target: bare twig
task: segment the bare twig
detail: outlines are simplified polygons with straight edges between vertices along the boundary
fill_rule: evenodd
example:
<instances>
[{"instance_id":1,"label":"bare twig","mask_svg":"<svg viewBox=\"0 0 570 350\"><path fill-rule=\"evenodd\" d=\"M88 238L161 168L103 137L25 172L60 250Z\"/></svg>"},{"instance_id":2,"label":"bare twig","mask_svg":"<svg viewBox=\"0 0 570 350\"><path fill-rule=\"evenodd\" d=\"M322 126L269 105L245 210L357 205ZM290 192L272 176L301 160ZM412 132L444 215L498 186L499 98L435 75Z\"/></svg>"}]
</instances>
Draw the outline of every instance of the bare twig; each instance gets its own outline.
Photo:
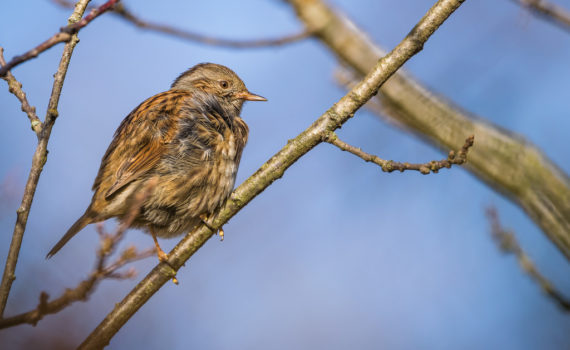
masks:
<instances>
[{"instance_id":1,"label":"bare twig","mask_svg":"<svg viewBox=\"0 0 570 350\"><path fill-rule=\"evenodd\" d=\"M57 44L63 42L68 42L73 39L78 32L89 23L100 15L112 8L119 0L109 0L97 8L95 8L84 18L79 21L70 22L67 26L61 28L59 32L55 34L51 37L34 48L21 55L15 56L6 64L0 68L0 77L4 76L7 72L22 63L36 57L41 53L47 50ZM85 10L84 8L80 15L82 15Z\"/></svg>"},{"instance_id":2,"label":"bare twig","mask_svg":"<svg viewBox=\"0 0 570 350\"><path fill-rule=\"evenodd\" d=\"M209 225L201 224L182 239L168 255L168 261L160 263L117 305L79 347L83 349L103 348L125 323L167 282L175 275L177 270L213 235L215 229L219 228L272 183L283 176L284 172L295 162L323 141L328 133L337 129L350 119L358 109L376 93L381 85L410 58L422 49L425 42L437 29L461 4L462 0L439 0L428 12L400 44L385 57L381 58L364 79L298 136L290 141L275 155L233 192L222 208L218 211Z\"/></svg>"},{"instance_id":3,"label":"bare twig","mask_svg":"<svg viewBox=\"0 0 570 350\"><path fill-rule=\"evenodd\" d=\"M570 31L570 12L567 10L557 5L545 0L510 0L528 9L532 13L539 17L557 25L565 30Z\"/></svg>"},{"instance_id":4,"label":"bare twig","mask_svg":"<svg viewBox=\"0 0 570 350\"><path fill-rule=\"evenodd\" d=\"M132 269L122 272L117 271L127 264L152 256L156 254L155 247L138 252L135 246L127 247L114 262L108 264L107 260L114 252L127 229L133 221L150 192L156 185L156 181L149 181L143 190L136 194L128 214L124 217L114 233L106 233L102 224L97 226L101 239L101 243L97 253L97 261L94 268L89 277L81 282L74 289L66 289L62 295L48 303L49 295L45 292L40 293L40 301L36 309L11 317L0 319L0 329L26 323L36 325L45 315L57 313L66 307L77 301L86 301L103 279L128 279L136 276L136 271Z\"/></svg>"},{"instance_id":5,"label":"bare twig","mask_svg":"<svg viewBox=\"0 0 570 350\"><path fill-rule=\"evenodd\" d=\"M411 170L418 171L425 175L431 172L436 173L443 168L451 168L452 165L460 165L465 163L467 159L467 155L469 148L473 146L474 140L474 136L473 135L467 138L463 146L458 153L452 150L448 154L448 158L443 160L437 161L434 160L426 163L415 164L406 162L404 163L381 159L377 156L365 152L358 148L346 143L338 138L337 134L331 131L324 141L336 146L340 149L353 154L361 158L367 162L372 162L380 166L383 172L389 172L398 171L403 172L407 170Z\"/></svg>"},{"instance_id":6,"label":"bare twig","mask_svg":"<svg viewBox=\"0 0 570 350\"><path fill-rule=\"evenodd\" d=\"M490 207L485 211L489 220L491 228L491 233L501 250L506 254L514 254L523 270L527 274L540 285L541 289L561 307L566 312L570 312L570 299L568 299L555 289L548 279L540 273L533 262L520 246L513 232L502 227L497 211L494 207Z\"/></svg>"},{"instance_id":7,"label":"bare twig","mask_svg":"<svg viewBox=\"0 0 570 350\"><path fill-rule=\"evenodd\" d=\"M20 206L17 211L17 218L13 233L0 288L0 318L2 318L12 284L16 277L15 272L21 245L35 191L44 165L47 159L47 147L53 125L54 125L58 113L57 109L63 85L72 53L78 41L77 34L72 34L70 40L65 44L60 62L57 70L54 76L54 81L45 119L43 123L42 130L35 152L32 159L32 165L25 188ZM90 0L80 0L76 5L74 11L68 20L68 24L73 24L80 20Z\"/></svg>"},{"instance_id":8,"label":"bare twig","mask_svg":"<svg viewBox=\"0 0 570 350\"><path fill-rule=\"evenodd\" d=\"M40 294L40 301L36 309L14 316L0 319L0 329L7 328L21 324L30 324L35 325L46 315L58 313L65 308L78 301L86 301L95 290L99 283L105 279L128 279L136 277L136 271L131 269L123 273L116 271L121 267L129 263L144 259L156 255L154 247L139 252L133 247L128 247L116 261L109 265L103 265L103 269L95 268L88 278L79 283L75 288L67 289L58 297L48 302L49 296L45 291ZM99 255L96 265L100 265L107 255Z\"/></svg>"},{"instance_id":9,"label":"bare twig","mask_svg":"<svg viewBox=\"0 0 570 350\"><path fill-rule=\"evenodd\" d=\"M238 40L219 38L208 36L185 30L168 25L157 23L142 19L129 10L123 4L119 4L113 8L113 13L125 20L142 29L153 31L177 37L181 39L208 45L226 47L238 49L271 47L274 46L279 46L303 40L311 36L312 32L308 30L304 30L298 33L285 36L278 38L243 40ZM72 3L66 0L52 0L56 3L65 7L70 7Z\"/></svg>"},{"instance_id":10,"label":"bare twig","mask_svg":"<svg viewBox=\"0 0 570 350\"><path fill-rule=\"evenodd\" d=\"M8 71L5 76L1 78L8 83L9 88L9 92L13 94L17 97L21 104L21 110L26 113L30 121L32 130L35 132L38 138L40 137L40 133L42 128L42 124L36 113L36 108L30 105L28 101L25 93L22 89L22 84ZM3 49L4 48L0 47L0 68L6 65L3 55Z\"/></svg>"},{"instance_id":11,"label":"bare twig","mask_svg":"<svg viewBox=\"0 0 570 350\"><path fill-rule=\"evenodd\" d=\"M465 111L421 84L401 69L384 84L375 98L383 105L384 118L392 118L416 135L443 150L452 149L463 142L463 135L477 135L477 147L470 151L466 169L490 186L520 206L570 261L570 178L543 152L524 138ZM343 14L334 10L323 0L287 0L307 27L314 30L314 35L334 53L341 62L350 67L358 78L367 73L384 54L383 50L372 42L360 29Z\"/></svg>"}]
</instances>

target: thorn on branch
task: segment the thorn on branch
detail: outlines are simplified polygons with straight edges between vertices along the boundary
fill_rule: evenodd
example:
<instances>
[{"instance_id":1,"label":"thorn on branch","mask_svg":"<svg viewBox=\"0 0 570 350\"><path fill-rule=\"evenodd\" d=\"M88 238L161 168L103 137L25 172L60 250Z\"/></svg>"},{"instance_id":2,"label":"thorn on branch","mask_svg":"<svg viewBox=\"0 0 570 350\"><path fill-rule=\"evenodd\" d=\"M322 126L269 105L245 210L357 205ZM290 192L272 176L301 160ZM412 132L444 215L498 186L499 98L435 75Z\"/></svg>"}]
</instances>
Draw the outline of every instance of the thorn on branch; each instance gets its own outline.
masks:
<instances>
[{"instance_id":1,"label":"thorn on branch","mask_svg":"<svg viewBox=\"0 0 570 350\"><path fill-rule=\"evenodd\" d=\"M397 171L403 172L409 170L419 171L421 173L425 175L432 173L438 173L439 170L443 168L451 168L452 165L463 165L467 160L467 153L474 143L474 135L469 136L462 147L457 153L452 150L448 153L447 159L437 161L435 160L425 163L421 163L417 164L405 162L404 163L381 159L378 156L367 153L358 148L348 144L338 138L338 136L332 132L325 137L325 141L335 146L344 151L354 154L367 162L371 162L380 166L382 171L390 173L390 172Z\"/></svg>"},{"instance_id":2,"label":"thorn on branch","mask_svg":"<svg viewBox=\"0 0 570 350\"><path fill-rule=\"evenodd\" d=\"M499 247L504 254L513 254L517 259L523 271L531 277L535 282L537 282L545 294L556 302L564 312L570 312L570 299L568 299L555 289L550 281L540 273L532 261L519 244L513 232L502 227L497 211L493 206L486 209L486 214L490 224L492 238L497 242Z\"/></svg>"}]
</instances>

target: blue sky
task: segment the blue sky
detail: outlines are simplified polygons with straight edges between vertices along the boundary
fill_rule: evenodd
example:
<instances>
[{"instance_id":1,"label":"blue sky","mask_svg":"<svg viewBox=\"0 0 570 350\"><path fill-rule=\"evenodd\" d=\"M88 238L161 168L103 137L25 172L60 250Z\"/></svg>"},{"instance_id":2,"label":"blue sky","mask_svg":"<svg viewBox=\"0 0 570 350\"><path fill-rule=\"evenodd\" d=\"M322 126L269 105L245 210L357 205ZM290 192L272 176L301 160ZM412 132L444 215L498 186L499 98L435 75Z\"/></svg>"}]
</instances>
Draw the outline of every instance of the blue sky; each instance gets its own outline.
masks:
<instances>
[{"instance_id":1,"label":"blue sky","mask_svg":"<svg viewBox=\"0 0 570 350\"><path fill-rule=\"evenodd\" d=\"M567 349L570 321L519 268L514 258L501 255L490 237L483 209L490 204L497 206L504 225L515 230L522 246L559 289L570 294L569 264L530 219L518 208L459 167L426 177L417 173L385 174L376 167L324 143L300 160L225 226L226 240L211 239L179 273L180 286L165 285L112 340L109 348L286 349L380 349ZM81 214L91 199L90 189L101 158L118 124L139 102L166 89L178 74L196 63L208 61L226 65L238 72L250 90L268 98L268 103L247 103L242 114L250 128L250 139L242 158L237 183L241 182L345 93L332 76L338 65L333 55L316 39L276 48L237 50L199 45L138 29L107 13L83 30L71 62L49 148L50 152L34 201L7 315L33 308L42 289L54 297L86 276L94 263L98 237L93 227L86 228L49 262L43 258L51 246ZM570 34L532 16L509 0L467 1L428 42L423 51L404 66L416 79L468 110L525 137L539 147L568 174L570 170L570 153L567 145L570 62ZM287 3L252 0L240 2L132 1L124 3L141 17L210 35L238 39L275 37L300 31L302 27ZM0 344L9 344L11 348L76 346L157 261L150 259L135 265L140 274L136 280L103 282L87 303L78 303L32 327L27 325L0 332ZM0 175L4 190L0 214L0 262L5 260L17 209L35 146L35 137L18 103L4 85L0 93L1 150ZM47 1L5 2L0 13L0 42L8 59L40 43L65 24L70 12ZM442 158L443 154L412 136L390 126L363 109L338 132L341 139L387 159L416 162ZM424 1L337 1L331 3L346 13L381 46L389 50L401 40L433 3ZM43 120L62 45L13 70ZM150 236L132 230L122 245L151 246ZM177 239L161 241L164 248L172 248ZM570 9L570 0L555 2Z\"/></svg>"}]
</instances>

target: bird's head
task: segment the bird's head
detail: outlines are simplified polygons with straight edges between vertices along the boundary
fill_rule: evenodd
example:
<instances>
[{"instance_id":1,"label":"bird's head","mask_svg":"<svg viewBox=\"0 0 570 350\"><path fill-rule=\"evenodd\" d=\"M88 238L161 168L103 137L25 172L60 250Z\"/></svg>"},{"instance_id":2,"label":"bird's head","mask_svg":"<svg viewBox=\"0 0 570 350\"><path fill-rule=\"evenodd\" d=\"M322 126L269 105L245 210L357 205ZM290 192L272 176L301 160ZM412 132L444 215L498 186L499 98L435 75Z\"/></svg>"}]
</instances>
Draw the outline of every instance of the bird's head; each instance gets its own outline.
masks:
<instances>
[{"instance_id":1,"label":"bird's head","mask_svg":"<svg viewBox=\"0 0 570 350\"><path fill-rule=\"evenodd\" d=\"M255 101L268 101L263 97L249 92L242 80L230 69L222 65L211 63L201 63L189 69L180 75L173 83L171 89L177 89L193 91L198 90L220 97L229 102L240 110L244 100Z\"/></svg>"}]
</instances>

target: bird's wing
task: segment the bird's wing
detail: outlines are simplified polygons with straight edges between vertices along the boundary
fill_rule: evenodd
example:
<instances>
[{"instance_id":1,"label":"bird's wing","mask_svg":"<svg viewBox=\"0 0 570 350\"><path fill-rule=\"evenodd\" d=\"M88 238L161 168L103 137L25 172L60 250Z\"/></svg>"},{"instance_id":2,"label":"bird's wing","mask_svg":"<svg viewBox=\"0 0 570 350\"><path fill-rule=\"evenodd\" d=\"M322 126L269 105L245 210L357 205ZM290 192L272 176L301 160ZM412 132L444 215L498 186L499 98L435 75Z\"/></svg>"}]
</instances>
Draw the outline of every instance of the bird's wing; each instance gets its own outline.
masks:
<instances>
[{"instance_id":1,"label":"bird's wing","mask_svg":"<svg viewBox=\"0 0 570 350\"><path fill-rule=\"evenodd\" d=\"M116 132L114 138L102 160L100 169L93 186L94 190L104 191L104 197L108 199L129 183L139 178L155 167L167 149L167 145L176 135L179 111L183 100L189 96L189 92L179 91L167 91L149 98L132 111L123 121Z\"/></svg>"}]
</instances>

